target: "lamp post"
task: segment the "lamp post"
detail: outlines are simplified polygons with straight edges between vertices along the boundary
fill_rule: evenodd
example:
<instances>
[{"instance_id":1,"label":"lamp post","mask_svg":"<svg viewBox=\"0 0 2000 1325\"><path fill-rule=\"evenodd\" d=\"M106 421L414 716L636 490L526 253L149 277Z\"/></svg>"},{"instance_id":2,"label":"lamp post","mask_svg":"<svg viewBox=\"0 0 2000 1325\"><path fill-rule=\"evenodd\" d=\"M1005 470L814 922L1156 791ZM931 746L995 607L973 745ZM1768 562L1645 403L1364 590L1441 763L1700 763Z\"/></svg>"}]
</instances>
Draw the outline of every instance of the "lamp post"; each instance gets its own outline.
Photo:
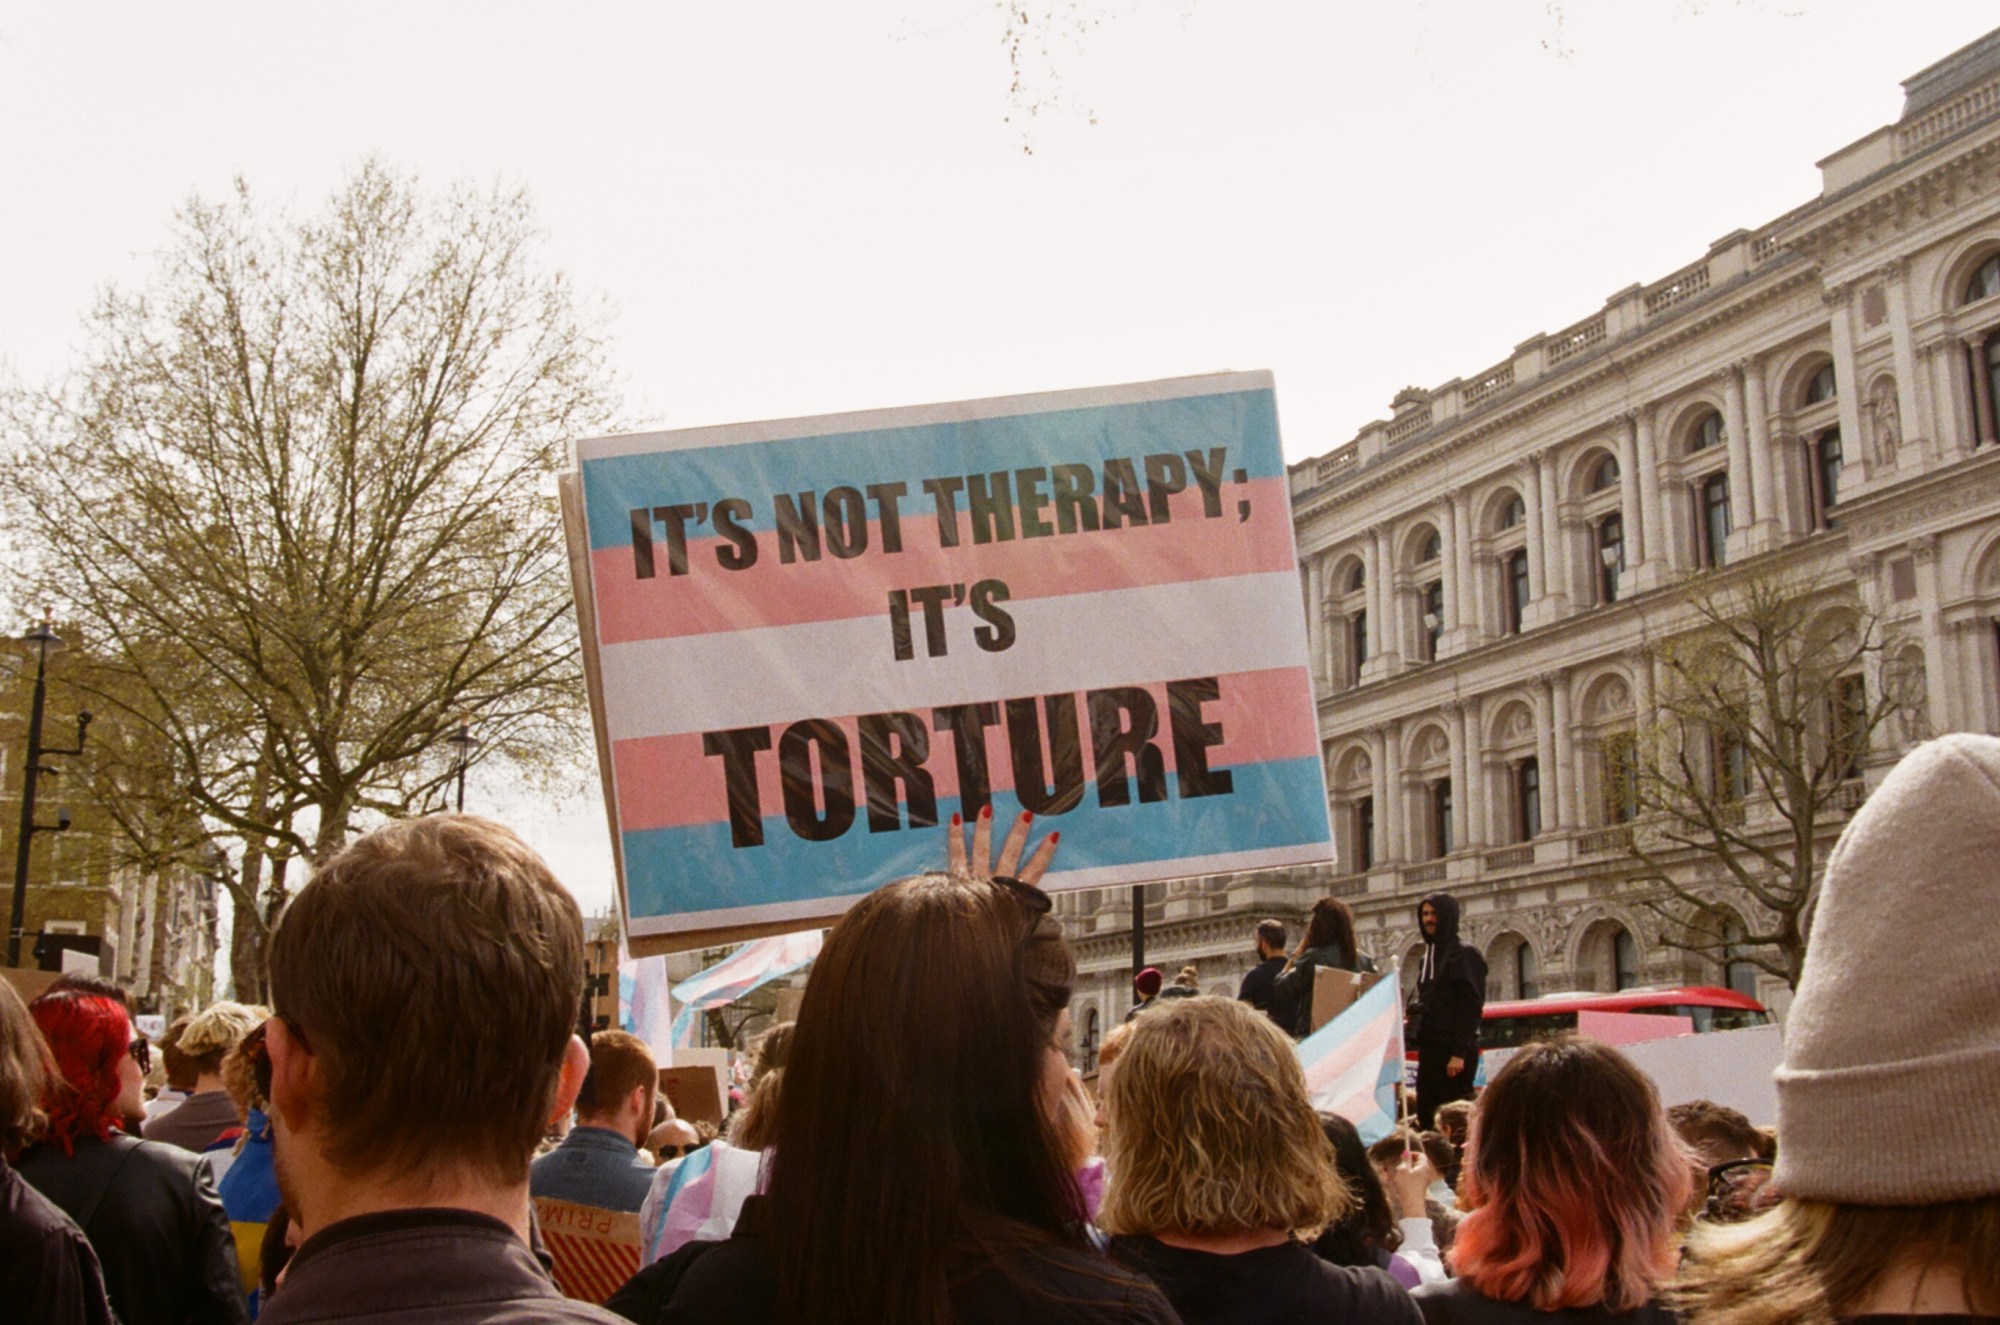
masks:
<instances>
[{"instance_id":1,"label":"lamp post","mask_svg":"<svg viewBox=\"0 0 2000 1325\"><path fill-rule=\"evenodd\" d=\"M465 806L465 782L468 763L472 753L482 742L472 736L467 725L461 723L457 730L447 739L456 752L456 811L463 813Z\"/></svg>"},{"instance_id":2,"label":"lamp post","mask_svg":"<svg viewBox=\"0 0 2000 1325\"><path fill-rule=\"evenodd\" d=\"M58 832L68 830L71 821L67 810L59 811L57 824L47 825L33 822L38 776L55 771L40 766L43 755L80 755L92 716L87 710L77 716L77 742L74 748L45 747L41 741L46 694L45 671L48 652L63 648L63 641L54 633L47 619L21 638L21 642L37 646L37 666L30 711L27 758L24 765L21 810L8 935L7 956L9 966L19 968L25 909L25 892L33 834L40 832Z\"/></svg>"}]
</instances>

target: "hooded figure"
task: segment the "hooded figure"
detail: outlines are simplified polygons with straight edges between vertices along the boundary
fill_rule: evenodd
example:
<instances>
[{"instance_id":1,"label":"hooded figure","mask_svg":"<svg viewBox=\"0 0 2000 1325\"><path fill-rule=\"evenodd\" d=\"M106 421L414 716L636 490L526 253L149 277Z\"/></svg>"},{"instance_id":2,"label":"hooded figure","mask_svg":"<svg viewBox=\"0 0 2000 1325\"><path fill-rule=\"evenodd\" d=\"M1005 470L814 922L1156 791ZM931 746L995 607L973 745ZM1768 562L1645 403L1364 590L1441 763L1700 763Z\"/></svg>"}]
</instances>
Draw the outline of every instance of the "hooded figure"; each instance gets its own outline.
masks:
<instances>
[{"instance_id":1,"label":"hooded figure","mask_svg":"<svg viewBox=\"0 0 2000 1325\"><path fill-rule=\"evenodd\" d=\"M1421 1130L1432 1130L1436 1108L1447 1102L1471 1097L1478 1063L1480 1024L1484 1006L1487 969L1482 955L1459 940L1460 904L1442 891L1423 897L1418 914L1425 944L1415 996L1408 1013L1406 1042L1415 1046L1418 1055L1417 1118ZM1421 923L1426 909L1434 919L1428 927Z\"/></svg>"}]
</instances>

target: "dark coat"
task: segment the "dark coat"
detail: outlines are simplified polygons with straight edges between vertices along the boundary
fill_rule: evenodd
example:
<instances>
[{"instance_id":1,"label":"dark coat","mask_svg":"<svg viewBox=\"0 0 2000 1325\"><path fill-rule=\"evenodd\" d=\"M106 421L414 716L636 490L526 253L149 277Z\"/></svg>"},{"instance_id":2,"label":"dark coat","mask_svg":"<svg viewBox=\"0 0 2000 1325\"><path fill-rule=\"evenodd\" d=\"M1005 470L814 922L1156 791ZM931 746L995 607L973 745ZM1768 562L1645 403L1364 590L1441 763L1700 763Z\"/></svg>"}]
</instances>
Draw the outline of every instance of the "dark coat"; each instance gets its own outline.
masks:
<instances>
[{"instance_id":1,"label":"dark coat","mask_svg":"<svg viewBox=\"0 0 2000 1325\"><path fill-rule=\"evenodd\" d=\"M101 1264L110 1302L123 1325L240 1325L249 1319L231 1227L204 1158L174 1146L116 1134L108 1141L84 1140L69 1157L47 1141L23 1153L16 1166L23 1177L75 1220L88 1237Z\"/></svg>"},{"instance_id":2,"label":"dark coat","mask_svg":"<svg viewBox=\"0 0 2000 1325\"><path fill-rule=\"evenodd\" d=\"M0 1160L0 1321L32 1322L36 1325L114 1325L98 1260L84 1234L65 1213Z\"/></svg>"},{"instance_id":3,"label":"dark coat","mask_svg":"<svg viewBox=\"0 0 2000 1325\"><path fill-rule=\"evenodd\" d=\"M1487 967L1479 952L1459 940L1459 903L1446 893L1433 893L1421 899L1435 908L1438 918L1436 935L1425 936L1426 949L1421 965L1415 998L1407 1014L1406 1041L1420 1051L1442 1052L1471 1061L1478 1053L1480 1025L1484 1007Z\"/></svg>"},{"instance_id":4,"label":"dark coat","mask_svg":"<svg viewBox=\"0 0 2000 1325\"><path fill-rule=\"evenodd\" d=\"M1542 1312L1526 1302L1506 1302L1482 1296L1460 1280L1424 1284L1411 1292L1426 1325L1677 1325L1678 1315L1655 1302L1628 1313L1613 1313L1599 1307Z\"/></svg>"},{"instance_id":5,"label":"dark coat","mask_svg":"<svg viewBox=\"0 0 2000 1325\"><path fill-rule=\"evenodd\" d=\"M1304 1039L1311 1031L1310 1021L1316 973L1321 968L1371 973L1378 969L1368 954L1358 954L1353 965L1349 964L1345 954L1332 944L1304 950L1275 979L1271 1016L1276 1023L1298 1039Z\"/></svg>"},{"instance_id":6,"label":"dark coat","mask_svg":"<svg viewBox=\"0 0 2000 1325\"><path fill-rule=\"evenodd\" d=\"M1285 967L1287 959L1280 953L1260 962L1244 975L1239 987L1238 1000L1247 1003L1256 1010L1270 1013L1275 995L1275 982L1278 975Z\"/></svg>"},{"instance_id":7,"label":"dark coat","mask_svg":"<svg viewBox=\"0 0 2000 1325\"><path fill-rule=\"evenodd\" d=\"M532 1322L581 1322L590 1325L619 1325L619 1318L604 1309L564 1297L516 1229L487 1216L456 1209L408 1209L358 1216L331 1224L310 1236L290 1260L284 1283L261 1312L257 1325L302 1325L306 1322L419 1321L432 1325L528 1325Z\"/></svg>"}]
</instances>

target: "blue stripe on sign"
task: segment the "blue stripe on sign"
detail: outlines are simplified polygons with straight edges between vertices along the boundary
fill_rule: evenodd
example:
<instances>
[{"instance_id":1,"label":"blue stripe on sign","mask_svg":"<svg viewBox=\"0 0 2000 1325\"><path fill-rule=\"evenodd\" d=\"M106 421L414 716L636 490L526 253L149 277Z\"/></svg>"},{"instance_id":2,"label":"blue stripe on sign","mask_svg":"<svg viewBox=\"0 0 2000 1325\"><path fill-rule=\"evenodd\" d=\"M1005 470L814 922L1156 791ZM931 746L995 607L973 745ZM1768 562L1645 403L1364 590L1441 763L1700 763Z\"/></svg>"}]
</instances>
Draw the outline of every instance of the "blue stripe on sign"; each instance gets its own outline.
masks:
<instances>
[{"instance_id":1,"label":"blue stripe on sign","mask_svg":"<svg viewBox=\"0 0 2000 1325\"><path fill-rule=\"evenodd\" d=\"M650 917L859 894L896 878L942 868L946 862L942 828L875 833L867 829L865 809L858 809L854 824L838 840L816 843L798 839L782 816L766 817L764 845L734 850L725 823L634 831L623 834L628 903L633 917ZM1100 810L1093 786L1078 809L1046 819L1046 827L1063 833L1057 865L1072 870L1326 842L1329 829L1320 761L1310 757L1234 767L1232 794L1188 800L1177 799L1171 772L1166 801ZM1008 824L1023 808L1010 792L995 796L993 807L997 823ZM960 805L954 800L939 800L940 821L946 823Z\"/></svg>"},{"instance_id":2,"label":"blue stripe on sign","mask_svg":"<svg viewBox=\"0 0 2000 1325\"><path fill-rule=\"evenodd\" d=\"M902 481L909 489L899 508L909 518L934 514L934 502L920 487L922 479L1063 463L1100 464L1108 458L1140 459L1145 454L1228 447L1227 469L1245 468L1249 479L1282 477L1286 472L1279 445L1274 393L1262 390L850 433L735 444L588 460L581 467L592 548L623 546L631 540L630 511L637 507L715 502L731 495L748 500L754 513L744 524L758 531L774 527L773 493L823 492L842 485L864 490L869 484ZM689 538L714 536L713 526L689 523Z\"/></svg>"}]
</instances>

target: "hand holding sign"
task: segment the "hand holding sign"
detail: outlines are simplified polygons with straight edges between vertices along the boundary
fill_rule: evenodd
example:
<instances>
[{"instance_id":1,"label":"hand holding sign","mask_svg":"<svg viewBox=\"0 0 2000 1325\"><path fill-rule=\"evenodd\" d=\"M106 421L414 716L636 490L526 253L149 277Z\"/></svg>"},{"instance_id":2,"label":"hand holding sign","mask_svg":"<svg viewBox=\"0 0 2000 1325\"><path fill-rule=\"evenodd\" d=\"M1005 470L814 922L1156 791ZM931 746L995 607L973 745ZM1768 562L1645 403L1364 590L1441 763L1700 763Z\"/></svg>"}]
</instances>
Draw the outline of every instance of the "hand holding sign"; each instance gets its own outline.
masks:
<instances>
[{"instance_id":1,"label":"hand holding sign","mask_svg":"<svg viewBox=\"0 0 2000 1325\"><path fill-rule=\"evenodd\" d=\"M972 826L972 846L968 855L961 815L953 814L947 837L949 867L953 873L968 873L977 878L1011 877L1024 884L1035 885L1045 874L1059 844L1060 834L1052 832L1038 846L1025 865L1021 865L1034 815L1025 811L1016 817L1002 844L1000 857L990 870L985 866L991 858L992 813L990 806L982 810Z\"/></svg>"}]
</instances>

